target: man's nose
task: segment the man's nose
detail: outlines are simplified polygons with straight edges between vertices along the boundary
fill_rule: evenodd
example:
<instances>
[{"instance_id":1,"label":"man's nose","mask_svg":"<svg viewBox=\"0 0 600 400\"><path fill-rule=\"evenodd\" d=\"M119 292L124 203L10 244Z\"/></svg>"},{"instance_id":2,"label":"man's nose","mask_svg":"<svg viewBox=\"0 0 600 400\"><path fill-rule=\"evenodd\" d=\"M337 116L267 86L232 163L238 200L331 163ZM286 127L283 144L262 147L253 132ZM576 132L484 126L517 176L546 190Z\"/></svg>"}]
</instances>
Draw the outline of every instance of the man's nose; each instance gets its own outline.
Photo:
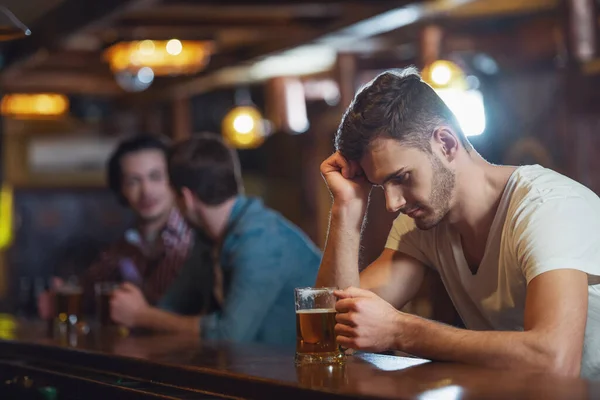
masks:
<instances>
[{"instance_id":1,"label":"man's nose","mask_svg":"<svg viewBox=\"0 0 600 400\"><path fill-rule=\"evenodd\" d=\"M394 213L406 206L406 201L403 195L401 190L385 190L386 206L388 212Z\"/></svg>"}]
</instances>

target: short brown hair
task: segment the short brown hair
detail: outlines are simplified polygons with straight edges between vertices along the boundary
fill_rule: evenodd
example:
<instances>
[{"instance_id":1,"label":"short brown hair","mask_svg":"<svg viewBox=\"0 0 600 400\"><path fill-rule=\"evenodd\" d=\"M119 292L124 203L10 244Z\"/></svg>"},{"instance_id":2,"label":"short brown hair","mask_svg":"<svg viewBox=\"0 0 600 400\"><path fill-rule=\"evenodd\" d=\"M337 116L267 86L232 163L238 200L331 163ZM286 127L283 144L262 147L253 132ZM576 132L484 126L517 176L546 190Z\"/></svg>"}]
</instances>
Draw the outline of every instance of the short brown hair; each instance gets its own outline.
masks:
<instances>
[{"instance_id":1,"label":"short brown hair","mask_svg":"<svg viewBox=\"0 0 600 400\"><path fill-rule=\"evenodd\" d=\"M219 135L211 133L201 133L195 135L191 138L176 144L172 147L169 157L169 172L170 182L174 189L179 193L184 186L189 189L204 203L208 205L218 205L242 192L241 175L239 164L239 160L235 151L227 146Z\"/></svg>"},{"instance_id":2,"label":"short brown hair","mask_svg":"<svg viewBox=\"0 0 600 400\"><path fill-rule=\"evenodd\" d=\"M359 91L343 116L335 138L336 150L349 160L360 160L373 141L380 137L393 138L408 146L431 152L430 141L434 129L442 124L452 128L467 151L472 148L451 110L430 86L422 81L417 69L413 67L387 71L382 73Z\"/></svg>"}]
</instances>

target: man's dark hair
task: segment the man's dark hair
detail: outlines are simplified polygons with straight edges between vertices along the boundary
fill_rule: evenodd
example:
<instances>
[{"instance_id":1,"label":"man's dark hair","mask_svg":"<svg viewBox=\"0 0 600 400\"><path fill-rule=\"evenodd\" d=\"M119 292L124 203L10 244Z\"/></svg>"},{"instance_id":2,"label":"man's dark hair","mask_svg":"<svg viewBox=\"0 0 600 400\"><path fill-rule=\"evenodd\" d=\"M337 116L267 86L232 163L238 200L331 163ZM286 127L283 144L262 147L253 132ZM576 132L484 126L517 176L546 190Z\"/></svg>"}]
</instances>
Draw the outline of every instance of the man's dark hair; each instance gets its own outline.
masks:
<instances>
[{"instance_id":1,"label":"man's dark hair","mask_svg":"<svg viewBox=\"0 0 600 400\"><path fill-rule=\"evenodd\" d=\"M171 184L178 193L185 187L192 191L202 202L208 205L218 205L242 192L241 176L238 158L236 152L227 146L219 135L211 133L199 133L188 139L173 146L169 159L169 172Z\"/></svg>"},{"instance_id":2,"label":"man's dark hair","mask_svg":"<svg viewBox=\"0 0 600 400\"><path fill-rule=\"evenodd\" d=\"M121 142L113 152L107 164L107 179L109 188L115 193L122 204L127 205L127 201L122 194L122 180L123 176L122 171L121 160L127 155L145 150L160 150L165 156L165 160L167 160L169 148L169 142L167 138L162 136L146 134L139 134Z\"/></svg>"},{"instance_id":3,"label":"man's dark hair","mask_svg":"<svg viewBox=\"0 0 600 400\"><path fill-rule=\"evenodd\" d=\"M416 68L410 67L402 70L392 70L381 73L359 91L343 116L335 138L335 147L346 159L359 161L373 141L380 137L393 138L408 146L431 152L430 140L435 129L440 126L448 126L452 128L467 151L472 148L451 110L427 83L422 81Z\"/></svg>"}]
</instances>

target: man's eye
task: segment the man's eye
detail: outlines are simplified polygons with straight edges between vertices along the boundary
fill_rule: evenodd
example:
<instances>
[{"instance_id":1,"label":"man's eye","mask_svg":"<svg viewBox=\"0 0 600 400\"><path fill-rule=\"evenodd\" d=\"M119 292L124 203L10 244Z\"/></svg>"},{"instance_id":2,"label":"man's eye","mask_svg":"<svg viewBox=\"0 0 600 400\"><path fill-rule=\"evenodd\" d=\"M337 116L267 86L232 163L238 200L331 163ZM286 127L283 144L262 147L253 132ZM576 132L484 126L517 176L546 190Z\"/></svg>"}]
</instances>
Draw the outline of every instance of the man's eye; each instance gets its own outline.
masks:
<instances>
[{"instance_id":1,"label":"man's eye","mask_svg":"<svg viewBox=\"0 0 600 400\"><path fill-rule=\"evenodd\" d=\"M402 174L397 176L395 179L397 182L402 183L406 183L408 180L410 176L411 175L407 172L406 172Z\"/></svg>"}]
</instances>

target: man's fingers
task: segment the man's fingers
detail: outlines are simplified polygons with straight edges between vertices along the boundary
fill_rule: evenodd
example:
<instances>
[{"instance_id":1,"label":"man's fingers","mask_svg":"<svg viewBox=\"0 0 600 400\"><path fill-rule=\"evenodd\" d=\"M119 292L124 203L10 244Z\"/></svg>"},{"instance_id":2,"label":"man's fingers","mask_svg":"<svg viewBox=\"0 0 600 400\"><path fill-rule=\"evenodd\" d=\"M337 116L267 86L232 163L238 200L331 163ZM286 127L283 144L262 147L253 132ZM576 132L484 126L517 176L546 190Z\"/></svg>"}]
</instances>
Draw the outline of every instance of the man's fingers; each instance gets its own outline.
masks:
<instances>
[{"instance_id":1,"label":"man's fingers","mask_svg":"<svg viewBox=\"0 0 600 400\"><path fill-rule=\"evenodd\" d=\"M342 336L352 338L357 336L356 331L351 327L344 324L337 323L339 324L336 324L334 329L337 336Z\"/></svg>"},{"instance_id":2,"label":"man's fingers","mask_svg":"<svg viewBox=\"0 0 600 400\"><path fill-rule=\"evenodd\" d=\"M347 299L342 299L337 301L335 307L336 311L339 313L347 313L351 311L357 311L357 309L356 304L357 300L353 298L345 298Z\"/></svg>"},{"instance_id":3,"label":"man's fingers","mask_svg":"<svg viewBox=\"0 0 600 400\"><path fill-rule=\"evenodd\" d=\"M350 338L345 336L338 335L337 337L336 335L336 342L341 346L344 348L349 349L356 349L356 344L354 338Z\"/></svg>"},{"instance_id":4,"label":"man's fingers","mask_svg":"<svg viewBox=\"0 0 600 400\"><path fill-rule=\"evenodd\" d=\"M356 322L352 313L348 312L338 312L336 315L336 320L339 324L343 324L348 326L350 327L354 327L356 326Z\"/></svg>"},{"instance_id":5,"label":"man's fingers","mask_svg":"<svg viewBox=\"0 0 600 400\"><path fill-rule=\"evenodd\" d=\"M333 292L335 296L341 299L352 298L369 297L373 297L374 293L368 290L354 287L351 286L344 290L337 290Z\"/></svg>"},{"instance_id":6,"label":"man's fingers","mask_svg":"<svg viewBox=\"0 0 600 400\"><path fill-rule=\"evenodd\" d=\"M333 155L328 158L323 162L321 167L322 173L326 174L335 171L339 171L344 177L348 178L348 175L351 171L350 165L342 155L338 153L334 153Z\"/></svg>"}]
</instances>

